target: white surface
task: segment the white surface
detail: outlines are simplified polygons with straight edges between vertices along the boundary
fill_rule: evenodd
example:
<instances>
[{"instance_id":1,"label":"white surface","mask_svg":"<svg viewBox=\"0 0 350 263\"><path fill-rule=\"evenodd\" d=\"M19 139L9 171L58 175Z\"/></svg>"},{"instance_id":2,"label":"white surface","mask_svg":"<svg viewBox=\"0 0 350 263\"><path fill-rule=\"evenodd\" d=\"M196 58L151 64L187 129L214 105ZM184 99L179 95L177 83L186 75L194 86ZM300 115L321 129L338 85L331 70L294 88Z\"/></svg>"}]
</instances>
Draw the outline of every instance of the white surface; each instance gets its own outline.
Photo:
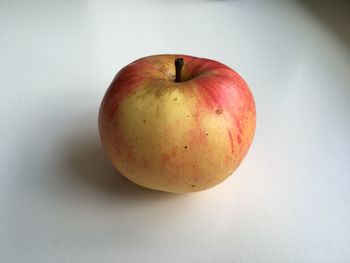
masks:
<instances>
[{"instance_id":1,"label":"white surface","mask_svg":"<svg viewBox=\"0 0 350 263\"><path fill-rule=\"evenodd\" d=\"M0 262L219 262L338 262L350 262L350 58L349 39L342 27L348 21L339 13L328 15L333 9L322 6L327 16L320 16L315 6L299 2L277 1L123 1L96 1L1 1L0 6L0 74L1 92L0 163ZM126 64L140 57L159 53L184 53L216 59L232 67L245 77L256 99L258 117L256 137L249 154L235 174L222 184L208 191L185 195L172 195L139 188L116 174L101 150L97 130L97 111L104 92L118 70Z\"/></svg>"}]
</instances>

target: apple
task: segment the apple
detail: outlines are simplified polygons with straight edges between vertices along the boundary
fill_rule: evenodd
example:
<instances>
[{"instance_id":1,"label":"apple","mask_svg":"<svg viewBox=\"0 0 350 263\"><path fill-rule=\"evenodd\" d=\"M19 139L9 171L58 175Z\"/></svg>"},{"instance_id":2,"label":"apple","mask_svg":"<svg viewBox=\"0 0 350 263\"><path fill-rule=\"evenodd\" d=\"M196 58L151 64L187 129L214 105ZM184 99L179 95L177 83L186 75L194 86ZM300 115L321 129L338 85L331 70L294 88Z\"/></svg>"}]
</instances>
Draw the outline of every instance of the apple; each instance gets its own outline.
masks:
<instances>
[{"instance_id":1,"label":"apple","mask_svg":"<svg viewBox=\"0 0 350 263\"><path fill-rule=\"evenodd\" d=\"M212 60L184 55L155 55L139 59L121 69L112 82L102 101L99 112L99 131L102 144L108 157L119 172L136 184L149 188L168 192L181 193L200 191L214 186L226 179L239 165L245 156L253 140L256 122L256 113L254 99L245 81L232 69L218 62Z\"/></svg>"}]
</instances>

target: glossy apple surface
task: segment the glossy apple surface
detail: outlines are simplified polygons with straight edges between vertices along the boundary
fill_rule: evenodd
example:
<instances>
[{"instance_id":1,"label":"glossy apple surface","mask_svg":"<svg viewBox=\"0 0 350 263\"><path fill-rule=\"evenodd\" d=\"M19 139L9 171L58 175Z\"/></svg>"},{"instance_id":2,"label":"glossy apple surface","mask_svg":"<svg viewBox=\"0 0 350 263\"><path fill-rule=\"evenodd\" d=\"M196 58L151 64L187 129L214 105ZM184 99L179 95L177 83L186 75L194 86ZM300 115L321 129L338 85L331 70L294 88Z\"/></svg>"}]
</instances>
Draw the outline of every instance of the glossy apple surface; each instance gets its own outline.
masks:
<instances>
[{"instance_id":1,"label":"glossy apple surface","mask_svg":"<svg viewBox=\"0 0 350 263\"><path fill-rule=\"evenodd\" d=\"M108 157L119 172L132 181L144 187L165 191L179 193L199 191L215 186L229 176L239 165L245 156L252 142L255 130L256 116L254 99L246 83L241 76L227 66L212 60L182 55L156 55L139 59L123 68L116 76L107 91L100 106L99 117L99 128L101 140ZM184 63L180 82L175 82L175 67L174 62L176 58L183 58Z\"/></svg>"}]
</instances>

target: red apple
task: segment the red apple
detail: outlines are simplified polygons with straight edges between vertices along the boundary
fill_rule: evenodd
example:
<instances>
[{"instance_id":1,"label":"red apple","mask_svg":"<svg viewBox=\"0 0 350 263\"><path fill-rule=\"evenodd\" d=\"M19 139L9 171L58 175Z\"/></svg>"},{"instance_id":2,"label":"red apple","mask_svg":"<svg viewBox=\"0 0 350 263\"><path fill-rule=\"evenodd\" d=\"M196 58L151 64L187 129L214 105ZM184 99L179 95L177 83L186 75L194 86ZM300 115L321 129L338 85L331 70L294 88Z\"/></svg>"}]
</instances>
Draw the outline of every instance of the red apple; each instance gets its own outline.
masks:
<instances>
[{"instance_id":1,"label":"red apple","mask_svg":"<svg viewBox=\"0 0 350 263\"><path fill-rule=\"evenodd\" d=\"M100 106L99 117L99 129L102 143L107 155L117 170L131 181L148 188L177 193L200 191L216 185L232 174L244 158L252 142L255 130L256 116L254 99L245 81L232 69L216 61L184 55L156 55L139 59L123 68L116 76L107 91Z\"/></svg>"}]
</instances>

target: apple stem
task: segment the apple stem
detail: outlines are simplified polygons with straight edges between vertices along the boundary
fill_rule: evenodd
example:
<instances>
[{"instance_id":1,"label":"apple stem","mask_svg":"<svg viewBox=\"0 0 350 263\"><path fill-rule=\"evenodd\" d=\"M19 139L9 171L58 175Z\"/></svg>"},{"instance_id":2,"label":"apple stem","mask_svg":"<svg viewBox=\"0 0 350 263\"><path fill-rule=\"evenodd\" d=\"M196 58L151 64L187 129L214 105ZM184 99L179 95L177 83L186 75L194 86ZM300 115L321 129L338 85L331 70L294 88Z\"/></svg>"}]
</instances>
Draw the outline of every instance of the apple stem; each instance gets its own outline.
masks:
<instances>
[{"instance_id":1,"label":"apple stem","mask_svg":"<svg viewBox=\"0 0 350 263\"><path fill-rule=\"evenodd\" d=\"M175 61L176 75L175 82L181 82L181 74L182 68L184 64L184 62L183 58L176 58Z\"/></svg>"}]
</instances>

